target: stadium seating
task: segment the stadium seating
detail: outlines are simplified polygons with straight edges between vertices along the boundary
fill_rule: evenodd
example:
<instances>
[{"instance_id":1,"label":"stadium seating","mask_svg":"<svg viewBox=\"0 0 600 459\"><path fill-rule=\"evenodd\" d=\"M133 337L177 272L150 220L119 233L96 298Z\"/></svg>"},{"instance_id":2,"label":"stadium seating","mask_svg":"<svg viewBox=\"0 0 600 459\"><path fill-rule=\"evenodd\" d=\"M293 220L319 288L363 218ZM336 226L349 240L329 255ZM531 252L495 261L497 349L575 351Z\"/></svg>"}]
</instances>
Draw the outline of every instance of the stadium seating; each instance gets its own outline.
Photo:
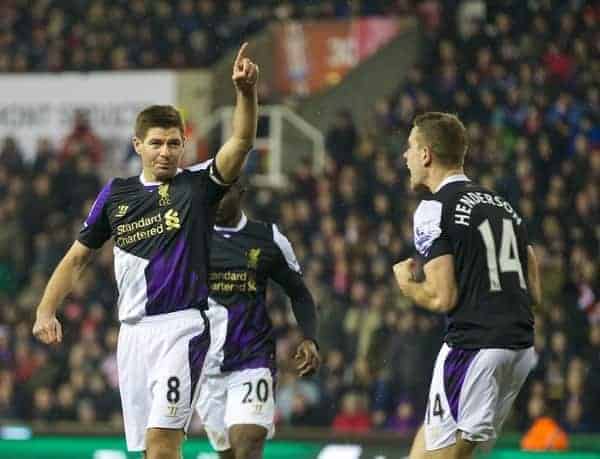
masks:
<instances>
[{"instance_id":1,"label":"stadium seating","mask_svg":"<svg viewBox=\"0 0 600 459\"><path fill-rule=\"evenodd\" d=\"M443 321L410 305L394 286L390 268L395 261L413 254L411 216L417 202L409 189L401 152L414 115L430 109L456 112L465 122L471 136L467 174L504 194L525 218L541 261L544 305L536 314L536 346L540 361L516 407L527 415L511 421L508 427L525 431L540 415L553 415L568 432L600 431L600 287L598 280L600 193L600 95L598 88L598 7L589 2L524 1L491 2L484 17L450 6L461 2L444 2L443 22L425 14L425 56L393 95L373 103L373 121L364 131L353 125L351 113L343 112L327 134L328 162L325 174L315 177L306 165L298 168L288 191L255 190L260 199L246 203L254 216L277 222L293 243L308 282L321 308L321 345L325 361L318 379L297 380L289 358L299 334L290 320L283 296L277 291L268 297L278 340L278 420L283 425L331 426L341 430L389 429L402 433L412 432L422 418L429 379L442 334ZM102 421L121 425L115 354L117 330L111 251L107 246L61 311L66 342L51 350L34 343L31 333L32 314L50 273L66 249L102 183L92 167L96 153L83 149L79 156L64 155L63 146L40 141L33 163L24 162L18 139L5 138L0 147L0 417L45 422L76 420L84 425ZM0 71L77 70L200 66L212 63L224 50L272 20L293 16L368 14L400 11L384 7L388 2L361 2L366 10L354 12L344 2L330 1L319 7L299 7L300 2L182 0L175 9L170 1L35 2L27 11L24 2L4 2L0 9ZM152 3L157 20L149 26L135 27ZM249 13L242 20L236 12L243 4ZM412 2L397 2L394 7L403 11ZM165 41L178 52L165 52Z\"/></svg>"}]
</instances>

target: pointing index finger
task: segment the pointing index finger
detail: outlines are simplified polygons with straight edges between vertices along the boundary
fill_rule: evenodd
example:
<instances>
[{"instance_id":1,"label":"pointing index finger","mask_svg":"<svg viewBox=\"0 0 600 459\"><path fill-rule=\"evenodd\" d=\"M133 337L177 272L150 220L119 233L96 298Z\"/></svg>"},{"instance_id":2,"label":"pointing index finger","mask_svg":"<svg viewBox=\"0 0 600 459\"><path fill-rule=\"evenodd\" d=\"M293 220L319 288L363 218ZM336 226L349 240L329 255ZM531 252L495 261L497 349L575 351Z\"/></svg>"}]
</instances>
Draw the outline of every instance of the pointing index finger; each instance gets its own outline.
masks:
<instances>
[{"instance_id":1,"label":"pointing index finger","mask_svg":"<svg viewBox=\"0 0 600 459\"><path fill-rule=\"evenodd\" d=\"M245 51L248 45L248 42L245 42L241 45L240 50L239 50L235 60L235 64L236 66L239 65L244 57Z\"/></svg>"}]
</instances>

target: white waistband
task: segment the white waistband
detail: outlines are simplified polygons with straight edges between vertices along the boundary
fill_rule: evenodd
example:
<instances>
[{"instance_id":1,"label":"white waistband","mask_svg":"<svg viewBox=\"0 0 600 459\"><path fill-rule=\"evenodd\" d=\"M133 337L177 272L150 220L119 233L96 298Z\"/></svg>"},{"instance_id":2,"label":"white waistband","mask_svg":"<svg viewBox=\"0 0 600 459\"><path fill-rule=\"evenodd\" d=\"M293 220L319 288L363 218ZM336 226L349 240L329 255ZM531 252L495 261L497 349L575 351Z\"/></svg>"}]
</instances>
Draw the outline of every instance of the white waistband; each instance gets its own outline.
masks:
<instances>
[{"instance_id":1,"label":"white waistband","mask_svg":"<svg viewBox=\"0 0 600 459\"><path fill-rule=\"evenodd\" d=\"M201 318L201 313L199 309L190 308L183 310L168 313L158 314L154 315L144 316L140 318L121 322L122 325L129 325L127 326L140 325L153 324L157 322L163 322L184 319L196 319Z\"/></svg>"}]
</instances>

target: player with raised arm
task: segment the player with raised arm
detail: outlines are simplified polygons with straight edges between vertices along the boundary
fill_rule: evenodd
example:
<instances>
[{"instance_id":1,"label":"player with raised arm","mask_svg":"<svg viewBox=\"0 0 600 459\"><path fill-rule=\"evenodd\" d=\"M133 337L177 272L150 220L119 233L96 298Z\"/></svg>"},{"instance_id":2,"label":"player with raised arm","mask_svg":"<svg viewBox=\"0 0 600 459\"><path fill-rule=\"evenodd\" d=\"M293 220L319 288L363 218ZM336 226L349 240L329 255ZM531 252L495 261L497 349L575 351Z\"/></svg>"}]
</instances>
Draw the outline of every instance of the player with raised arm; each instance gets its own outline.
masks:
<instances>
[{"instance_id":1,"label":"player with raised arm","mask_svg":"<svg viewBox=\"0 0 600 459\"><path fill-rule=\"evenodd\" d=\"M394 265L395 278L403 294L425 309L447 314L447 326L443 345L435 364L424 424L417 434L410 455L411 459L423 458L470 459L477 445L486 443L489 447L498 434L520 389L536 361L533 345L534 328L532 306L541 302L540 280L534 251L529 244L523 220L507 201L497 194L472 182L464 175L463 165L468 145L467 132L458 118L452 114L431 112L416 118L408 140L408 148L404 154L410 174L411 189L427 191L428 196L420 202L414 216L414 238L417 251L423 259L425 280L418 281L415 274L417 263L413 258Z\"/></svg>"},{"instance_id":2,"label":"player with raised arm","mask_svg":"<svg viewBox=\"0 0 600 459\"><path fill-rule=\"evenodd\" d=\"M234 184L219 204L212 242L209 282L211 305L208 312L215 341L223 342L223 352L217 355L219 371L208 375L208 379L202 388L197 408L212 446L219 454L221 459L258 459L262 457L265 439L274 433L275 402L274 398L275 346L273 330L266 306L267 280L272 279L280 285L291 300L292 309L304 338L299 344L295 357L298 370L301 376L319 369L320 357L316 344L317 312L313 299L305 284L291 244L275 225L248 219L241 209L242 185Z\"/></svg>"},{"instance_id":3,"label":"player with raised arm","mask_svg":"<svg viewBox=\"0 0 600 459\"><path fill-rule=\"evenodd\" d=\"M143 451L148 459L178 459L181 455L181 446L201 385L199 381L211 341L204 312L208 306L208 277L209 249L215 212L219 201L238 176L256 136L258 67L245 56L246 44L237 53L232 76L237 98L231 138L220 148L214 161L184 170L178 168L184 152L184 126L179 112L172 106L150 106L137 115L133 144L142 161L143 170L139 176L112 179L101 190L76 240L54 271L38 306L33 334L44 343L50 344L62 342L62 328L56 316L57 308L71 291L95 253L108 239L114 239L114 270L119 292L118 313L121 324L117 354L119 381L127 446L130 451Z\"/></svg>"}]
</instances>

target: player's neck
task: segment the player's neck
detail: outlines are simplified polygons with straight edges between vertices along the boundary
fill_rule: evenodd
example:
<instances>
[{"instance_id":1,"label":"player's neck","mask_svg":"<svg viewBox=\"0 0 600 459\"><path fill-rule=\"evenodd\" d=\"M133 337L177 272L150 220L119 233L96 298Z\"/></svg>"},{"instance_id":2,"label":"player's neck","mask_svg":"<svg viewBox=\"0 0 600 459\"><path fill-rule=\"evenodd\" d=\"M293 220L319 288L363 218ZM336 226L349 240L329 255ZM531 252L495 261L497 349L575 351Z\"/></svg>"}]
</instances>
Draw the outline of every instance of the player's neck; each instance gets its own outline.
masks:
<instances>
[{"instance_id":1,"label":"player's neck","mask_svg":"<svg viewBox=\"0 0 600 459\"><path fill-rule=\"evenodd\" d=\"M159 180L158 180L154 174L150 169L146 169L144 168L142 172L142 175L145 183L146 182L151 183L161 181Z\"/></svg>"},{"instance_id":2,"label":"player's neck","mask_svg":"<svg viewBox=\"0 0 600 459\"><path fill-rule=\"evenodd\" d=\"M427 181L427 186L431 192L436 192L443 181L449 177L456 175L464 175L464 170L461 166L460 168L446 169L432 170L429 178Z\"/></svg>"},{"instance_id":3,"label":"player's neck","mask_svg":"<svg viewBox=\"0 0 600 459\"><path fill-rule=\"evenodd\" d=\"M234 217L226 220L220 221L215 222L216 226L226 228L236 228L240 223L242 219L242 213L241 211Z\"/></svg>"}]
</instances>

